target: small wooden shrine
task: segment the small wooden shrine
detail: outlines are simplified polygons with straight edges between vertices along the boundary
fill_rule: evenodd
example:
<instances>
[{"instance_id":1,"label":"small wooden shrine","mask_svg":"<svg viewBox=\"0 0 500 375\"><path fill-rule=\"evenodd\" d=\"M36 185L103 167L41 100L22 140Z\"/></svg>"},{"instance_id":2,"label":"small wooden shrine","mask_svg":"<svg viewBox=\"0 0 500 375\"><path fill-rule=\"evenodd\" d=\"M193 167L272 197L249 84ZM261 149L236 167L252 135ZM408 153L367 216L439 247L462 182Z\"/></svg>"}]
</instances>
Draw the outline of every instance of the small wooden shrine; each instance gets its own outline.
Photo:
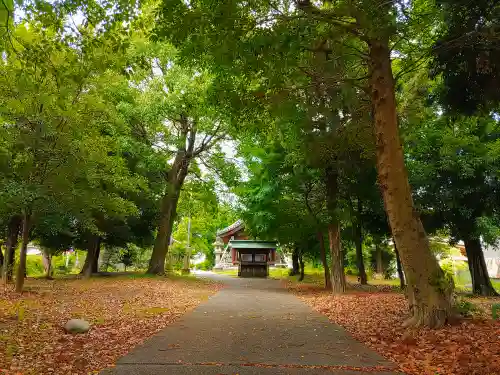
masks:
<instances>
[{"instance_id":1,"label":"small wooden shrine","mask_svg":"<svg viewBox=\"0 0 500 375\"><path fill-rule=\"evenodd\" d=\"M216 268L222 268L229 266L238 266L238 276L243 277L267 277L269 274L269 266L276 264L276 249L277 245L275 241L251 240L244 232L245 227L243 221L239 220L237 222L228 227L217 232L217 236L215 244Z\"/></svg>"},{"instance_id":2,"label":"small wooden shrine","mask_svg":"<svg viewBox=\"0 0 500 375\"><path fill-rule=\"evenodd\" d=\"M267 277L269 274L269 266L275 264L276 258L276 241L244 240L231 240L229 244L230 244L232 250L235 254L235 259L234 263L238 265L238 276L245 277Z\"/></svg>"}]
</instances>

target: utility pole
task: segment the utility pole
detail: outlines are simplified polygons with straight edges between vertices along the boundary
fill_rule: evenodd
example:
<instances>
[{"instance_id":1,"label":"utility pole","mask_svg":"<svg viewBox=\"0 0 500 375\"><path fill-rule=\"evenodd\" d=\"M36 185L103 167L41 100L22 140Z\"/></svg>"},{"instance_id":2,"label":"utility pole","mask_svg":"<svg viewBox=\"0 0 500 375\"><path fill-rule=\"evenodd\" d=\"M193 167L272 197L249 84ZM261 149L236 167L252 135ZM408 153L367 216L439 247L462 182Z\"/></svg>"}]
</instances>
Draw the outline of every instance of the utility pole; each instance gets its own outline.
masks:
<instances>
[{"instance_id":1,"label":"utility pole","mask_svg":"<svg viewBox=\"0 0 500 375\"><path fill-rule=\"evenodd\" d=\"M187 243L186 250L184 258L184 263L182 273L185 274L189 274L190 272L190 263L191 251L190 246L191 226L191 218L190 214L188 218L187 235Z\"/></svg>"},{"instance_id":2,"label":"utility pole","mask_svg":"<svg viewBox=\"0 0 500 375\"><path fill-rule=\"evenodd\" d=\"M185 251L184 262L182 272L182 274L189 274L190 272L190 264L191 250L190 246L191 228L191 205L192 203L191 198L191 194L189 191L188 212L188 219L187 234L186 253Z\"/></svg>"}]
</instances>

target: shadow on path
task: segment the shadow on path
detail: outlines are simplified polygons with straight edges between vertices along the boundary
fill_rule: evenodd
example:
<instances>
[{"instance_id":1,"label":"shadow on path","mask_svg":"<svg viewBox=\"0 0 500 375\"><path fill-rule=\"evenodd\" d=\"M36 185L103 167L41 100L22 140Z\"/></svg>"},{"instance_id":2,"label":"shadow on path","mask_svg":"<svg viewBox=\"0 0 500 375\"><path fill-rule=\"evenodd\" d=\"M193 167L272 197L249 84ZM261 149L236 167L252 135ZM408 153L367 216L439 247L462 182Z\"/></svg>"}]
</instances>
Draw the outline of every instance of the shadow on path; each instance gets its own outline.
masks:
<instances>
[{"instance_id":1,"label":"shadow on path","mask_svg":"<svg viewBox=\"0 0 500 375\"><path fill-rule=\"evenodd\" d=\"M197 277L206 277L223 282L227 286L208 300L119 360L116 367L104 371L101 375L198 374L202 375L299 374L333 374L344 375L370 373L394 375L394 365L355 340L339 326L331 323L327 318L313 311L283 287L279 281L267 279L244 279L204 272Z\"/></svg>"}]
</instances>

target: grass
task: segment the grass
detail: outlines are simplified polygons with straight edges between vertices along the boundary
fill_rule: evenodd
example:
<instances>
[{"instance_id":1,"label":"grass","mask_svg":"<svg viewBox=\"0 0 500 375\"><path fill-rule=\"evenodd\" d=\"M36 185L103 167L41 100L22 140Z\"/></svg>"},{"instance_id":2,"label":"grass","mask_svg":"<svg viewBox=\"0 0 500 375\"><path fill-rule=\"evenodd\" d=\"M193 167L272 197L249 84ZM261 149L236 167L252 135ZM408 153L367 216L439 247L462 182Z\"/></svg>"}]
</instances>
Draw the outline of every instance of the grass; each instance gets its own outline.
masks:
<instances>
[{"instance_id":1,"label":"grass","mask_svg":"<svg viewBox=\"0 0 500 375\"><path fill-rule=\"evenodd\" d=\"M238 272L238 270L236 269L225 269L223 270L213 270L214 273L224 275L233 276L237 276Z\"/></svg>"},{"instance_id":2,"label":"grass","mask_svg":"<svg viewBox=\"0 0 500 375\"><path fill-rule=\"evenodd\" d=\"M312 284L320 286L324 285L324 272L322 268L317 268L309 266L305 266L305 277L302 283L307 284ZM368 277L368 284L372 286L385 286L397 288L400 286L400 279L376 279ZM277 279L286 279L292 282L297 282L297 276L289 276L289 269L270 269L270 277ZM455 280L455 287L458 292L469 293L471 292L471 288L462 283L464 280ZM359 284L357 276L353 275L346 275L346 280L349 284L354 285ZM491 279L493 287L500 293L500 279Z\"/></svg>"},{"instance_id":3,"label":"grass","mask_svg":"<svg viewBox=\"0 0 500 375\"><path fill-rule=\"evenodd\" d=\"M304 280L300 283L305 284L312 284L316 286L324 286L324 272L322 268L314 267L306 264ZM287 280L292 283L298 283L298 276L289 276L290 269L286 268L270 268L269 273L269 277L273 279ZM399 279L392 279L388 280L384 279L370 279L368 284L375 286L384 286L399 287ZM237 269L228 269L224 270L214 270L215 273L223 275L237 276ZM357 276L348 275L346 278L347 282L351 284L358 284Z\"/></svg>"},{"instance_id":4,"label":"grass","mask_svg":"<svg viewBox=\"0 0 500 375\"><path fill-rule=\"evenodd\" d=\"M495 279L493 280L492 278L492 284L495 289L500 292L500 281L499 279Z\"/></svg>"},{"instance_id":5,"label":"grass","mask_svg":"<svg viewBox=\"0 0 500 375\"><path fill-rule=\"evenodd\" d=\"M312 284L316 286L324 286L324 272L322 268L318 268L309 266L306 266L304 280L299 283L306 284ZM289 276L289 269L276 268L272 268L270 271L270 277L276 279L282 279L287 280L292 283L298 283L298 276ZM368 281L369 285L376 286L382 286L399 287L400 284L399 279L369 279ZM350 284L354 285L359 284L357 276L351 275L346 275L346 281Z\"/></svg>"},{"instance_id":6,"label":"grass","mask_svg":"<svg viewBox=\"0 0 500 375\"><path fill-rule=\"evenodd\" d=\"M306 265L305 270L305 275L304 280L299 284L308 284L320 287L324 285L324 272L322 267L313 267L310 265ZM269 277L275 279L286 280L291 283L298 283L298 276L289 276L290 269L286 268L270 268L269 273ZM395 290L398 290L400 283L399 279L380 279L368 278L368 289L372 286L381 288L388 287ZM471 288L461 283L464 281L456 279L455 282L456 291L459 293L471 293ZM360 286L356 275L346 275L346 281L356 289L365 286ZM223 274L233 276L237 276L237 270L233 269L221 270L213 271L219 274ZM495 289L500 292L500 279L492 279L492 284Z\"/></svg>"}]
</instances>

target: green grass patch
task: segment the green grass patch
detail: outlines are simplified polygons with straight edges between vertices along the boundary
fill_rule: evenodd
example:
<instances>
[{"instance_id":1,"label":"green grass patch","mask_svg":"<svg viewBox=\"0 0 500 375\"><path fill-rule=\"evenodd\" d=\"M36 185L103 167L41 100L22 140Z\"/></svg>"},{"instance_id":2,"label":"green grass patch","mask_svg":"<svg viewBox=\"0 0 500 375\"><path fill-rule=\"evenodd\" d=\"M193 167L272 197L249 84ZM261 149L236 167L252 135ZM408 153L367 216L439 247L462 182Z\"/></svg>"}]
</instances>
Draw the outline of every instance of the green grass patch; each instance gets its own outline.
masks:
<instances>
[{"instance_id":1,"label":"green grass patch","mask_svg":"<svg viewBox=\"0 0 500 375\"><path fill-rule=\"evenodd\" d=\"M237 276L238 274L238 270L236 269L226 269L224 270L214 270L213 272L217 274L233 276Z\"/></svg>"},{"instance_id":2,"label":"green grass patch","mask_svg":"<svg viewBox=\"0 0 500 375\"><path fill-rule=\"evenodd\" d=\"M139 310L139 315L148 316L153 316L160 315L164 313L169 311L169 308L159 307L148 307L150 308L146 308Z\"/></svg>"},{"instance_id":3,"label":"green grass patch","mask_svg":"<svg viewBox=\"0 0 500 375\"><path fill-rule=\"evenodd\" d=\"M300 283L316 285L319 286L323 286L325 281L323 268L316 267L306 266L304 280ZM289 274L290 270L281 268L271 268L270 271L270 277L275 279L279 279L288 280L294 283L298 282L299 275L290 276ZM399 287L400 283L399 279L369 279L367 284L374 286L384 286ZM350 275L346 275L346 281L351 284L359 284L357 276Z\"/></svg>"},{"instance_id":4,"label":"green grass patch","mask_svg":"<svg viewBox=\"0 0 500 375\"><path fill-rule=\"evenodd\" d=\"M270 268L269 273L269 277L277 279L287 279L289 276L289 269L285 268Z\"/></svg>"},{"instance_id":5,"label":"green grass patch","mask_svg":"<svg viewBox=\"0 0 500 375\"><path fill-rule=\"evenodd\" d=\"M499 292L500 292L500 280L496 279L492 279L491 281L494 288Z\"/></svg>"}]
</instances>

